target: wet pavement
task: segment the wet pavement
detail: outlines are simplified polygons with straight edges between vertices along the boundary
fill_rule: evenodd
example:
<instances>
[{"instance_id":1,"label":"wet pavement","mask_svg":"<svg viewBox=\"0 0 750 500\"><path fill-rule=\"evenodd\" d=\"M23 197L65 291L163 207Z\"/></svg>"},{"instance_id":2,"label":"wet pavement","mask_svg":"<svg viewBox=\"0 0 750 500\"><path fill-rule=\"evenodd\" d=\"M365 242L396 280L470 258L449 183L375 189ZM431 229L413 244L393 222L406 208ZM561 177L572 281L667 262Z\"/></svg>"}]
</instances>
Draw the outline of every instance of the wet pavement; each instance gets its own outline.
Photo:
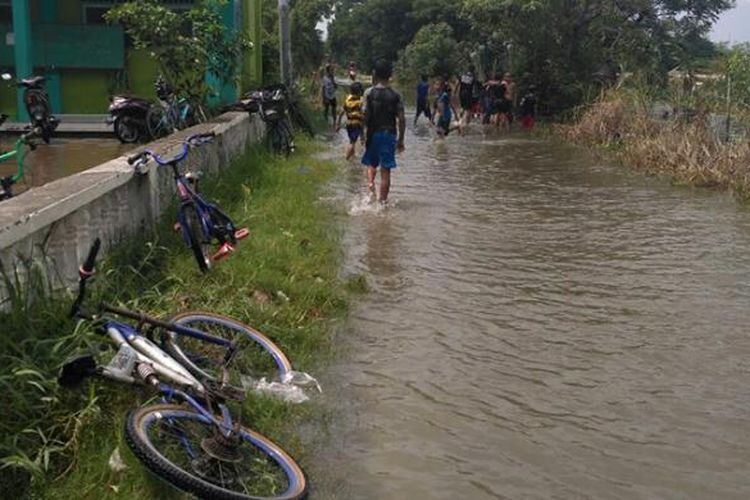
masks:
<instances>
[{"instance_id":1,"label":"wet pavement","mask_svg":"<svg viewBox=\"0 0 750 500\"><path fill-rule=\"evenodd\" d=\"M27 151L25 173L24 179L14 187L14 192L18 194L31 187L36 187L66 176L89 169L126 153L139 145L123 145L117 139L113 138L53 138L49 145L40 143L34 151ZM14 173L18 167L14 158L0 164L0 176L4 176ZM13 148L17 136L4 133L0 143L3 152Z\"/></svg>"}]
</instances>

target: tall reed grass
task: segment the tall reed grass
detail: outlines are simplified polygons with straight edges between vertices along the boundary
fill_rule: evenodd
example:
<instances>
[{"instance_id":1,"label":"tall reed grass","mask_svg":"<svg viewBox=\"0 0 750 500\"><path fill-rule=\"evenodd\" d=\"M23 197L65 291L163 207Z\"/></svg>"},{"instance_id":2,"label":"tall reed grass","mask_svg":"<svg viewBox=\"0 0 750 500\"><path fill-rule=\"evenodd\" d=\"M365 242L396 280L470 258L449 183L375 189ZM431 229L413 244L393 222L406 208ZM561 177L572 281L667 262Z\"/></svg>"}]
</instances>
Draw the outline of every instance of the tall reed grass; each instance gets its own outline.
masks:
<instances>
[{"instance_id":1,"label":"tall reed grass","mask_svg":"<svg viewBox=\"0 0 750 500\"><path fill-rule=\"evenodd\" d=\"M730 188L744 198L750 197L750 145L747 140L726 141L722 134L710 122L711 113L707 110L693 110L689 113L669 111L667 117L659 116L658 105L668 110L672 107L640 91L618 89L604 94L591 105L581 109L571 124L556 125L555 130L563 138L584 145L608 148L614 151L625 164L651 174L667 175L679 182L692 185ZM743 119L743 115L739 114L734 119Z\"/></svg>"}]
</instances>

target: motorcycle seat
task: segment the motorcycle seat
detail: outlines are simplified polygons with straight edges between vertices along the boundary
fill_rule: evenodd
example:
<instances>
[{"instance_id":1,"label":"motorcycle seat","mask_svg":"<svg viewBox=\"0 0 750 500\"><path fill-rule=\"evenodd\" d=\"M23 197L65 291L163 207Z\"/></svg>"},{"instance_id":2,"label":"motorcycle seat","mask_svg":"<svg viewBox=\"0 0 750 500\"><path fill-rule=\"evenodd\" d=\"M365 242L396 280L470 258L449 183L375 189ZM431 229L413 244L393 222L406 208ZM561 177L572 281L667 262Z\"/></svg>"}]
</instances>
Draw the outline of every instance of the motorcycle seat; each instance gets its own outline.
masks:
<instances>
[{"instance_id":1,"label":"motorcycle seat","mask_svg":"<svg viewBox=\"0 0 750 500\"><path fill-rule=\"evenodd\" d=\"M39 88L47 79L43 76L35 76L26 79L22 79L19 85L24 87L31 88Z\"/></svg>"}]
</instances>

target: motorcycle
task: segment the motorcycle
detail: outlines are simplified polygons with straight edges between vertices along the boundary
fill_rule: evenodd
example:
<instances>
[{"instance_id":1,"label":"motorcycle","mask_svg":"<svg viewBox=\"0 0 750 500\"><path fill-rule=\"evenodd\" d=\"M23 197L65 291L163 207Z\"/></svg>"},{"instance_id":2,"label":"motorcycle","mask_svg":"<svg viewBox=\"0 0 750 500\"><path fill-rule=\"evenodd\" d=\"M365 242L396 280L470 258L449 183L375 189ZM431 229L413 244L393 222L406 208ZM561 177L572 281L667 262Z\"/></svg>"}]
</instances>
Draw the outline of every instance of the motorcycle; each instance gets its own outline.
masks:
<instances>
[{"instance_id":1,"label":"motorcycle","mask_svg":"<svg viewBox=\"0 0 750 500\"><path fill-rule=\"evenodd\" d=\"M45 143L49 143L51 138L52 134L59 124L59 120L52 115L49 97L43 85L46 80L44 76L35 76L18 81L16 85L24 88L23 101L27 112L30 118L30 129L38 129L41 133L41 137ZM1 75L3 80L8 81L12 80L12 75L5 73Z\"/></svg>"},{"instance_id":2,"label":"motorcycle","mask_svg":"<svg viewBox=\"0 0 750 500\"><path fill-rule=\"evenodd\" d=\"M114 132L118 139L123 143L134 143L141 140L145 141L153 139L147 125L147 115L152 106L152 103L142 98L128 95L115 95L110 98L109 115L107 122L114 125Z\"/></svg>"}]
</instances>

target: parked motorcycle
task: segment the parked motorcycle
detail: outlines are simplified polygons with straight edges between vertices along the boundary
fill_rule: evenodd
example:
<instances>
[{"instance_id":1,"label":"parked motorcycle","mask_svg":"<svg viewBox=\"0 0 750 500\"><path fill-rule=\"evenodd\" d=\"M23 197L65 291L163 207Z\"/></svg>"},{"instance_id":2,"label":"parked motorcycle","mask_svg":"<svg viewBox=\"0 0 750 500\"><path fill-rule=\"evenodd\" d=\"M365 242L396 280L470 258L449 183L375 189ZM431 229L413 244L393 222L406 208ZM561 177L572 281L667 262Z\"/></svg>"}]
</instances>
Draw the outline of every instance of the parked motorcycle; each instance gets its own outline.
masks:
<instances>
[{"instance_id":1,"label":"parked motorcycle","mask_svg":"<svg viewBox=\"0 0 750 500\"><path fill-rule=\"evenodd\" d=\"M140 141L145 141L153 139L147 125L147 115L153 103L142 98L128 95L115 95L110 98L110 103L109 110L110 116L107 121L114 125L114 132L118 139L123 143L134 143Z\"/></svg>"},{"instance_id":2,"label":"parked motorcycle","mask_svg":"<svg viewBox=\"0 0 750 500\"><path fill-rule=\"evenodd\" d=\"M41 76L33 76L33 77L21 80L17 82L17 87L24 87L24 92L23 99L26 110L30 118L30 129L38 129L41 131L41 137L45 143L49 143L51 138L52 134L59 124L59 120L52 115L49 96L44 87L45 77ZM5 73L1 75L3 80L8 81L12 80L12 75Z\"/></svg>"}]
</instances>

